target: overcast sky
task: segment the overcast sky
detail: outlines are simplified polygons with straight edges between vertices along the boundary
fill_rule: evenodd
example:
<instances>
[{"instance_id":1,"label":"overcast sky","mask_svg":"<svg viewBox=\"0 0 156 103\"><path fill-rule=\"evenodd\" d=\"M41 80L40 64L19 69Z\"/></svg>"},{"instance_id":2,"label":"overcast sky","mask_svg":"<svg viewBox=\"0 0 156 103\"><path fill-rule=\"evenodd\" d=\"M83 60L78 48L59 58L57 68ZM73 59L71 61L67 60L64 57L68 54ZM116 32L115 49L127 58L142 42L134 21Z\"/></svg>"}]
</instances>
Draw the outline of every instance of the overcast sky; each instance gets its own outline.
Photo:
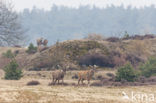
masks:
<instances>
[{"instance_id":1,"label":"overcast sky","mask_svg":"<svg viewBox=\"0 0 156 103\"><path fill-rule=\"evenodd\" d=\"M101 8L109 6L112 4L117 5L115 6L120 6L122 3L126 8L129 5L133 6L131 7L143 8L145 6L156 5L156 0L10 0L13 2L15 10L17 11L21 11L25 8L27 8L32 9L34 5L35 6L38 8L42 8L46 10L50 10L50 9L53 4L58 5L62 5L70 7L76 7L76 8L80 5L94 5Z\"/></svg>"}]
</instances>

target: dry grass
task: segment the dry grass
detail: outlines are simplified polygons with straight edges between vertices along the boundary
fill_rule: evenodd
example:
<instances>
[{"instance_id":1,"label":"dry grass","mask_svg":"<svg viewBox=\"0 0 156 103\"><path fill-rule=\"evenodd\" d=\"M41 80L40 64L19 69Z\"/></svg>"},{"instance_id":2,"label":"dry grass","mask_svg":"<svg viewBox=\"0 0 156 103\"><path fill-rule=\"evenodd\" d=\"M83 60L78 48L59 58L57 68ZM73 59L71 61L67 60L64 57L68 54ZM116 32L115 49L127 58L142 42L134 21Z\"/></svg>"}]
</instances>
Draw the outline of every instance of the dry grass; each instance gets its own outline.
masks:
<instances>
[{"instance_id":1,"label":"dry grass","mask_svg":"<svg viewBox=\"0 0 156 103\"><path fill-rule=\"evenodd\" d=\"M132 90L133 91L137 93L139 92L146 93L156 93L156 86L152 86L132 87L92 87L64 86L47 86L48 80L39 80L44 84L37 86L27 86L26 87L25 82L29 80L10 81L0 80L0 83L3 85L0 85L0 103L131 103L122 99L122 91L127 92L125 93L130 94Z\"/></svg>"},{"instance_id":2,"label":"dry grass","mask_svg":"<svg viewBox=\"0 0 156 103\"><path fill-rule=\"evenodd\" d=\"M24 71L24 77L22 78L28 78L43 79L51 79L52 77L52 71ZM107 75L107 73L111 73L115 74L115 70L97 70L97 71L94 76L95 77L99 76L97 75L103 75L101 76L107 77L106 73ZM79 72L75 70L73 71L67 71L66 73L65 80L71 80L72 79L72 75L73 76ZM1 74L5 74L1 71L0 72Z\"/></svg>"},{"instance_id":3,"label":"dry grass","mask_svg":"<svg viewBox=\"0 0 156 103\"><path fill-rule=\"evenodd\" d=\"M156 94L156 86L147 86L127 87L97 87L77 86L60 86L62 85L48 86L48 85L51 81L51 71L24 71L24 77L20 80L6 80L0 79L0 103L131 103L130 101L126 101L122 99L122 91L123 91L130 95L132 91L136 93L152 93ZM133 52L140 53L139 51L142 51L141 54L145 54L145 56L151 54L155 54L156 50L155 39L149 41L149 43L142 41L143 42L137 41L136 41L124 42L126 50L130 52ZM64 83L77 83L77 80L73 80L70 78L78 72L76 71L69 71L65 77ZM26 86L27 82L32 81L32 80L36 80L40 82L42 84L35 86ZM110 71L106 70L108 71L100 71L95 74L95 77L99 75L106 76L106 73L115 73L115 71ZM7 51L9 48L0 47L0 54ZM4 75L3 71L0 71L0 77L2 78ZM104 41L100 41L100 43L108 44L108 42ZM36 55L40 55L41 54L36 54L31 57L35 58ZM111 43L110 42L108 46L108 47L113 44ZM118 45L117 42L114 47ZM142 103L140 102L135 102L138 103ZM146 51L143 49L148 50ZM14 49L13 47L12 50Z\"/></svg>"},{"instance_id":4,"label":"dry grass","mask_svg":"<svg viewBox=\"0 0 156 103\"><path fill-rule=\"evenodd\" d=\"M9 50L13 51L18 50L25 50L25 48L12 47L0 47L0 55L5 52Z\"/></svg>"},{"instance_id":5,"label":"dry grass","mask_svg":"<svg viewBox=\"0 0 156 103\"><path fill-rule=\"evenodd\" d=\"M127 45L126 49L130 52L132 52L136 54L137 55L143 55L148 57L150 54L150 41L146 40L142 41L144 40L135 40L131 41L129 45Z\"/></svg>"},{"instance_id":6,"label":"dry grass","mask_svg":"<svg viewBox=\"0 0 156 103\"><path fill-rule=\"evenodd\" d=\"M122 97L122 91L126 92L129 96L132 91L136 93L155 93L156 95L156 86L128 87L97 87L77 86L60 86L62 85L48 86L48 85L51 81L52 80L48 77L51 73L47 71L34 72L36 71L25 71L26 74L30 74L32 73L34 75L29 75L29 77L25 75L24 76L21 80L5 80L1 79L0 82L0 103L132 103L129 101L125 101ZM76 71L70 72L72 71L66 73L70 76L66 76L64 82L67 83L77 83L77 80L72 80L70 75L72 75L77 72ZM33 80L38 81L42 84L35 86L27 86L26 83ZM96 73L96 75L100 74L105 76L105 74L109 72L114 73L114 71L100 71ZM39 78L36 74L37 74L40 73L40 75L44 75L44 73L47 77L43 78ZM142 102L133 102L133 103L141 103Z\"/></svg>"}]
</instances>

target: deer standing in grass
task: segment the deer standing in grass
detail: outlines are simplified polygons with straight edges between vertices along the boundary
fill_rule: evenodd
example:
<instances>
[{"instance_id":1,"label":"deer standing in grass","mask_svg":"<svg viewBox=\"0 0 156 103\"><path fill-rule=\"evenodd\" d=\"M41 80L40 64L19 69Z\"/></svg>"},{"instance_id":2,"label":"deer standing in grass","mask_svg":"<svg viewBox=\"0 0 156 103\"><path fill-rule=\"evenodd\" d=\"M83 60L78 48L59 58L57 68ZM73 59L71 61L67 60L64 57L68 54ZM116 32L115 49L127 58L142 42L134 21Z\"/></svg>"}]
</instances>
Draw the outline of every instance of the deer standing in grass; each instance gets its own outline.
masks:
<instances>
[{"instance_id":1,"label":"deer standing in grass","mask_svg":"<svg viewBox=\"0 0 156 103\"><path fill-rule=\"evenodd\" d=\"M96 66L95 64L93 68L89 70L83 71L78 72L78 86L79 84L80 80L83 85L83 81L86 80L88 81L88 85L89 87L90 81L92 78L95 72Z\"/></svg>"},{"instance_id":2,"label":"deer standing in grass","mask_svg":"<svg viewBox=\"0 0 156 103\"><path fill-rule=\"evenodd\" d=\"M53 72L52 71L52 75L53 81L51 81L55 84L58 80L58 85L59 83L59 81L62 80L62 85L64 82L64 77L66 73L66 68L61 70L57 70Z\"/></svg>"}]
</instances>

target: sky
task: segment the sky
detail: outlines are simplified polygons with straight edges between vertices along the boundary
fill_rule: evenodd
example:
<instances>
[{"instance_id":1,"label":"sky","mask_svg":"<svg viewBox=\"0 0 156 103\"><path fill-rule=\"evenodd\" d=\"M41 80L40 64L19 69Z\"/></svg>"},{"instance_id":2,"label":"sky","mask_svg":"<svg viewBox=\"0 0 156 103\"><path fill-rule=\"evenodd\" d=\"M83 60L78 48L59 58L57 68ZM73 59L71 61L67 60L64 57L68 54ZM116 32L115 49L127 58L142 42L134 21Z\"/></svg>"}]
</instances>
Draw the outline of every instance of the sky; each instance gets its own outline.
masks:
<instances>
[{"instance_id":1,"label":"sky","mask_svg":"<svg viewBox=\"0 0 156 103\"><path fill-rule=\"evenodd\" d=\"M81 5L89 5L93 6L94 5L100 8L104 8L108 6L111 6L112 4L116 6L124 5L122 6L126 7L130 5L133 7L139 8L143 8L145 6L155 5L156 7L156 0L9 0L12 1L13 5L14 5L14 9L19 12L26 8L29 8L31 10L35 5L38 8L48 10L50 10L52 5L54 4L59 6L64 5L62 6L73 7L78 8L80 4Z\"/></svg>"}]
</instances>

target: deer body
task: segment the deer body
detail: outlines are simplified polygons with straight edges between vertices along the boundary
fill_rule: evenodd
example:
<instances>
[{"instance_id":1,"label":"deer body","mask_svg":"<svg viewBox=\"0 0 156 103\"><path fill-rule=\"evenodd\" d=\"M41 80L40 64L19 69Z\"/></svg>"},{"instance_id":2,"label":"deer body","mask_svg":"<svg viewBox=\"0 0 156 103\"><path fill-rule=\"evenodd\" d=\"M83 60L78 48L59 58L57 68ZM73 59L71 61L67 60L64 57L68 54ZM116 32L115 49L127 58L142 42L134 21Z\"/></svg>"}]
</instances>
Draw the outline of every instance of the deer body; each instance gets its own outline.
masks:
<instances>
[{"instance_id":1,"label":"deer body","mask_svg":"<svg viewBox=\"0 0 156 103\"><path fill-rule=\"evenodd\" d=\"M51 81L55 84L58 80L58 84L59 84L59 80L62 80L62 84L64 81L63 81L66 71L64 70L57 70L53 72L52 75L53 81Z\"/></svg>"},{"instance_id":2,"label":"deer body","mask_svg":"<svg viewBox=\"0 0 156 103\"><path fill-rule=\"evenodd\" d=\"M94 74L95 70L93 69L85 71L80 71L78 74L78 86L79 84L80 80L83 85L83 81L86 80L88 81L88 86L90 84L90 80L91 80Z\"/></svg>"},{"instance_id":3,"label":"deer body","mask_svg":"<svg viewBox=\"0 0 156 103\"><path fill-rule=\"evenodd\" d=\"M48 42L48 41L49 40L45 39L42 44L45 46L47 46Z\"/></svg>"},{"instance_id":4,"label":"deer body","mask_svg":"<svg viewBox=\"0 0 156 103\"><path fill-rule=\"evenodd\" d=\"M46 49L47 49L48 40L46 39L43 40L43 38L39 38L35 41L37 41L37 46L38 52L40 52Z\"/></svg>"},{"instance_id":5,"label":"deer body","mask_svg":"<svg viewBox=\"0 0 156 103\"><path fill-rule=\"evenodd\" d=\"M42 42L43 38L39 38L35 41L37 41L37 46L43 45L42 44Z\"/></svg>"}]
</instances>

